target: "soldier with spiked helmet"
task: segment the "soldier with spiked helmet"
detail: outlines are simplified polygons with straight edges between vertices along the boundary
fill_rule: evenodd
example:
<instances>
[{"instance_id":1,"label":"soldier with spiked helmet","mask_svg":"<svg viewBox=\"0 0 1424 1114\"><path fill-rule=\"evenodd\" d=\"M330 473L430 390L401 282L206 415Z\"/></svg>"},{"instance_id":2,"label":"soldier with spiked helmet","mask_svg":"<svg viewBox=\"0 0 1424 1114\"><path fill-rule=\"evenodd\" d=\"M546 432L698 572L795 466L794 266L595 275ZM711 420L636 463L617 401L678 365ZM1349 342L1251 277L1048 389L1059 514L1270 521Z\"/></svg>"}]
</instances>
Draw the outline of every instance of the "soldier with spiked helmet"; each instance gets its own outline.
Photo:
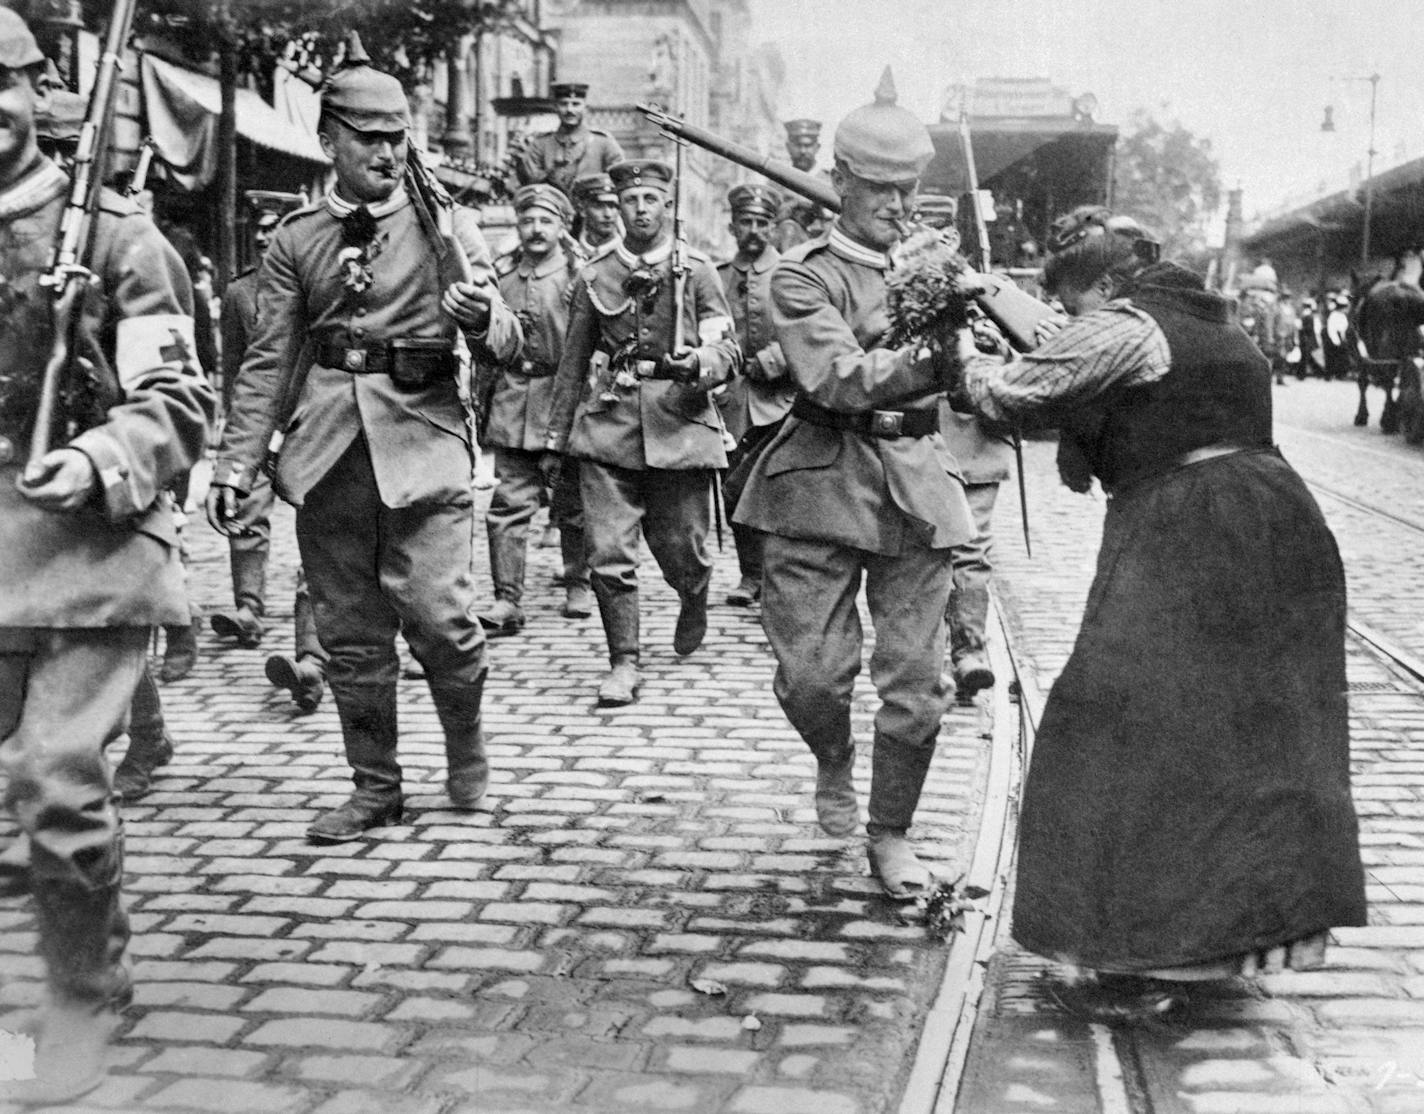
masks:
<instances>
[{"instance_id":1,"label":"soldier with spiked helmet","mask_svg":"<svg viewBox=\"0 0 1424 1114\"><path fill-rule=\"evenodd\" d=\"M849 114L835 130L833 180L843 211L826 235L788 252L771 276L771 300L776 336L799 393L781 432L756 461L733 520L763 532L763 623L778 663L773 689L783 709L818 760L815 801L819 824L829 835L850 836L859 825L851 718L852 687L861 666L862 639L856 596L863 584L877 640L870 670L882 703L875 717L868 824L870 865L887 894L903 900L924 891L930 878L906 839L952 689L942 676L945 636L943 617L951 586L952 548L972 536L972 522L954 460L940 435L938 401L956 371L952 358L917 345L887 349L886 273L933 149L926 127L896 102L888 68L871 104Z\"/></svg>"}]
</instances>

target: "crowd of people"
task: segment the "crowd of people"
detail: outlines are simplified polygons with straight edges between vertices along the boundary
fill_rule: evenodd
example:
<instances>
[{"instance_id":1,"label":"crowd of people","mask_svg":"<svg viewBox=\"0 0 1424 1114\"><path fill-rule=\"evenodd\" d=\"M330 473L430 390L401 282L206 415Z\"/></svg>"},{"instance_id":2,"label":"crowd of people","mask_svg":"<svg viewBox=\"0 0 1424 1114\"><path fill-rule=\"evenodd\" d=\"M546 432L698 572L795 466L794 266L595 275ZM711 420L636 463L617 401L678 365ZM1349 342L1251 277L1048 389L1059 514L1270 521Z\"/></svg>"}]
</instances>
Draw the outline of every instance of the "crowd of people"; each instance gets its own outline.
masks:
<instances>
[{"instance_id":1,"label":"crowd of people","mask_svg":"<svg viewBox=\"0 0 1424 1114\"><path fill-rule=\"evenodd\" d=\"M945 225L953 204L917 193L935 150L924 124L897 103L891 76L835 129L830 180L841 205L836 216L746 184L728 195L736 255L720 266L673 236L673 167L628 157L584 121L584 85L556 85L561 128L527 150L516 200L518 248L494 259L472 212L447 205L410 154L410 108L399 82L352 50L324 87L319 135L336 184L319 200L255 196L261 267L229 288L221 317L231 382L205 512L231 545L234 609L211 617L216 633L248 647L262 643L272 498L293 504L301 567L296 648L265 666L303 710L334 702L354 790L306 831L318 844L355 841L402 819L397 634L425 676L444 736L450 807L484 808L490 773L481 716L488 638L521 636L529 525L546 503L561 535L565 617L600 614L609 666L593 697L606 708L636 702L640 685L642 543L679 599L672 649L694 655L707 633L713 516L730 513L742 575L727 604L758 608L776 663L772 691L815 760L814 812L825 834L845 839L863 830L856 754L870 750L864 843L871 873L891 900L922 898L934 882L909 837L946 708L996 683L983 650L991 515L1009 430L1057 426L1080 472L1111 495L1101 557L1078 646L1051 695L1027 783L1014 934L1029 949L1095 971L1097 991L1320 964L1329 927L1364 923L1363 887L1348 783L1343 578L1333 539L1301 481L1271 446L1269 363L1196 274L1159 260L1150 232L1101 208L1077 210L1054 225L1043 280L1068 317L1045 317L1034 351L1012 354L990 324L942 326L901 345L888 344L887 279L908 224ZM195 355L193 291L180 257L133 202L103 194L81 344L87 387L61 397L63 441L35 460L22 459L51 333L42 297L10 297L0 361L0 753L26 854L7 878L33 895L50 994L35 1023L36 1078L2 1085L5 1099L38 1105L68 1102L99 1082L106 1043L131 992L124 961L122 825L105 747L130 728L128 800L141 795L169 748L137 745L149 627L190 624L169 494L201 455L217 402ZM0 7L0 216L8 293L35 292L66 200L66 174L36 148L34 118L48 96L41 55L20 17ZM475 584L473 466L481 445L492 447L498 483L485 519L492 585ZM877 637L867 665L879 699L871 740L854 738L851 690L865 658L860 593Z\"/></svg>"}]
</instances>

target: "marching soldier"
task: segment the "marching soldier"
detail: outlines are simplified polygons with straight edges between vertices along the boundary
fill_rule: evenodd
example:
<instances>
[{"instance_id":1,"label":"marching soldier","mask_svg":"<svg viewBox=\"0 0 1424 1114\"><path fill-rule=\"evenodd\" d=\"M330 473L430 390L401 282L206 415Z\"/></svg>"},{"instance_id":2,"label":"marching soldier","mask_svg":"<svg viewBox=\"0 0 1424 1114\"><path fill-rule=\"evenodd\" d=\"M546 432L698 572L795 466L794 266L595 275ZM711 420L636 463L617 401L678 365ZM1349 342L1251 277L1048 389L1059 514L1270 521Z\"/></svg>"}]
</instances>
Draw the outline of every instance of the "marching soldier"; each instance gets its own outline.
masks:
<instances>
[{"instance_id":1,"label":"marching soldier","mask_svg":"<svg viewBox=\"0 0 1424 1114\"><path fill-rule=\"evenodd\" d=\"M516 172L521 185L546 182L570 197L574 182L581 177L604 172L624 157L617 141L606 131L589 127L586 122L588 84L584 83L563 82L552 84L551 89L560 123L555 132L530 137L526 142L523 154L516 166Z\"/></svg>"},{"instance_id":2,"label":"marching soldier","mask_svg":"<svg viewBox=\"0 0 1424 1114\"><path fill-rule=\"evenodd\" d=\"M954 411L946 399L940 407L941 431L964 480L966 498L974 520L974 538L953 550L953 586L946 615L949 631L951 668L959 702L970 703L978 692L993 686L996 681L985 650L985 634L990 602L989 586L992 575L992 517L1000 483L1009 479L1014 450L1010 441L985 429L979 416ZM957 206L954 198L944 195L921 194L917 200L920 221L959 242L954 228Z\"/></svg>"},{"instance_id":3,"label":"marching soldier","mask_svg":"<svg viewBox=\"0 0 1424 1114\"><path fill-rule=\"evenodd\" d=\"M445 737L448 796L456 809L478 808L489 779L481 726L481 694L486 671L484 635L475 616L471 576L473 512L470 433L457 388L459 325L483 354L507 360L519 346L518 325L492 282L488 250L470 212L453 211L454 233L472 265L474 281L443 287L425 219L405 185L410 110L398 80L369 66L360 50L356 61L335 73L323 91L320 140L337 173L334 192L288 217L276 230L259 274L257 328L239 373L207 509L213 525L226 534L232 529L240 496L250 493L274 428L285 428L273 481L277 494L297 506L296 531L321 642L330 655L328 674L355 788L348 802L316 818L307 835L316 842L341 842L401 818L401 769L397 759L397 631L403 632L425 673Z\"/></svg>"},{"instance_id":4,"label":"marching soldier","mask_svg":"<svg viewBox=\"0 0 1424 1114\"><path fill-rule=\"evenodd\" d=\"M0 1083L0 1103L65 1105L101 1083L108 1040L133 991L122 961L130 931L121 901L122 835L104 747L123 731L154 625L186 621L187 610L174 526L165 489L201 456L215 398L194 361L192 289L180 258L137 205L108 191L101 193L88 261L97 281L85 292L74 335L85 373L61 392L54 426L61 440L36 463L22 468L24 449L36 420L41 377L53 344L52 296L41 288L71 185L63 172L36 148L34 121L47 99L42 56L27 26L11 9L0 7L0 247L0 495L0 758L8 783L4 800L26 838L41 957L47 972L48 996L36 1021L35 1078Z\"/></svg>"},{"instance_id":5,"label":"marching soldier","mask_svg":"<svg viewBox=\"0 0 1424 1114\"><path fill-rule=\"evenodd\" d=\"M738 443L729 457L729 469L724 488L727 515L733 515L745 481L755 460L780 429L795 396L795 384L788 376L784 355L772 332L770 293L771 271L781 256L770 243L771 226L777 210L778 197L770 188L757 184L735 185L727 194L731 213L731 230L738 247L735 257L717 268L731 310L743 358L741 375L716 395L728 430ZM740 570L740 583L727 595L727 604L751 607L761 595L761 540L756 530L734 523L733 528Z\"/></svg>"},{"instance_id":6,"label":"marching soldier","mask_svg":"<svg viewBox=\"0 0 1424 1114\"><path fill-rule=\"evenodd\" d=\"M764 532L763 623L779 665L773 688L782 707L817 759L816 812L827 834L849 836L859 823L850 712L854 679L861 667L862 638L856 596L863 582L877 639L870 670L882 703L875 718L868 830L871 867L888 896L906 900L923 891L930 878L906 839L950 694L942 669L953 548L974 533L963 490L938 429L938 390L948 386L954 367L945 357L924 355L918 345L887 350L886 271L933 148L926 128L898 105L888 69L871 105L854 110L836 129L833 179L843 210L828 234L788 253L772 274L771 293L774 326L798 394L784 428L755 464L740 501L735 520Z\"/></svg>"},{"instance_id":7,"label":"marching soldier","mask_svg":"<svg viewBox=\"0 0 1424 1114\"><path fill-rule=\"evenodd\" d=\"M493 373L498 376L489 400L483 444L494 448L497 483L486 518L495 601L478 616L490 637L517 633L526 622L520 603L523 593L528 525L537 513L545 483L540 464L554 391L554 378L567 326L571 284L579 261L566 256L561 244L573 212L567 197L549 184L523 186L515 195L519 248L496 261L500 292L521 323L524 342L522 355ZM578 498L577 461L566 461L556 484L550 514L559 529L566 597L561 614L571 619L592 615L582 513Z\"/></svg>"},{"instance_id":8,"label":"marching soldier","mask_svg":"<svg viewBox=\"0 0 1424 1114\"><path fill-rule=\"evenodd\" d=\"M580 177L573 183L572 200L579 216L580 228L577 242L586 259L591 258L602 248L613 244L620 236L618 205L618 196L606 172Z\"/></svg>"},{"instance_id":9,"label":"marching soldier","mask_svg":"<svg viewBox=\"0 0 1424 1114\"><path fill-rule=\"evenodd\" d=\"M264 632L266 573L270 547L270 519L274 496L267 473L258 472L253 490L239 505L233 533L229 535L230 564L236 609L233 613L217 612L209 620L215 633L250 648L258 645ZM318 707L324 694L327 656L318 639L304 572L298 567L294 607L294 657L277 654L268 657L264 670L270 683L288 690L301 713L310 713ZM234 382L249 343L257 328L257 264L237 276L225 290L221 317L225 408L231 407ZM253 238L259 265L270 245L273 233L283 217L305 203L302 195L256 190L245 195L254 213Z\"/></svg>"},{"instance_id":10,"label":"marching soldier","mask_svg":"<svg viewBox=\"0 0 1424 1114\"><path fill-rule=\"evenodd\" d=\"M688 340L675 350L671 220L673 168L656 160L629 160L610 168L626 230L623 240L585 266L578 277L550 415L544 467L555 472L560 452L578 460L592 583L607 638L611 669L598 694L602 706L626 705L636 699L640 648L637 567L640 533L682 603L674 634L674 651L681 656L694 652L704 639L711 560L706 548L716 470L726 466L720 417L708 393L735 375L739 359L728 306L711 262L699 252L690 252L682 325Z\"/></svg>"}]
</instances>

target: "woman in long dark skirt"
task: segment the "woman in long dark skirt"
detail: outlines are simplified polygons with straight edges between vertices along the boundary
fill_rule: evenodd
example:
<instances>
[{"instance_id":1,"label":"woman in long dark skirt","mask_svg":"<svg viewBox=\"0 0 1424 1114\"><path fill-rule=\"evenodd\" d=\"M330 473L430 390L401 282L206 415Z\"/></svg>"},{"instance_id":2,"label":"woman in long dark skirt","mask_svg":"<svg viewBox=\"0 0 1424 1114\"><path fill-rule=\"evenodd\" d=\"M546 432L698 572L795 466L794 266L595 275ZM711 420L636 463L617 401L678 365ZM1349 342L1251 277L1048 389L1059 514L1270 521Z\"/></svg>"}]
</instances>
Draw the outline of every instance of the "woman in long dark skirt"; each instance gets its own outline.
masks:
<instances>
[{"instance_id":1,"label":"woman in long dark skirt","mask_svg":"<svg viewBox=\"0 0 1424 1114\"><path fill-rule=\"evenodd\" d=\"M1366 923L1363 879L1350 786L1344 645L1345 587L1336 543L1306 486L1273 446L1269 365L1230 316L1229 304L1183 267L1156 261L1156 244L1139 224L1085 207L1056 222L1044 277L1072 319L1033 352L1009 362L977 353L967 332L960 337L967 396L991 420L1064 428L1059 465L1080 461L1109 494L1103 541L1082 627L1071 658L1050 693L1029 771L1022 816L1013 936L1031 951L1095 971L1105 987L1118 975L1182 981L1320 965L1328 928ZM1083 490L1088 480L1069 467L1064 480Z\"/></svg>"}]
</instances>

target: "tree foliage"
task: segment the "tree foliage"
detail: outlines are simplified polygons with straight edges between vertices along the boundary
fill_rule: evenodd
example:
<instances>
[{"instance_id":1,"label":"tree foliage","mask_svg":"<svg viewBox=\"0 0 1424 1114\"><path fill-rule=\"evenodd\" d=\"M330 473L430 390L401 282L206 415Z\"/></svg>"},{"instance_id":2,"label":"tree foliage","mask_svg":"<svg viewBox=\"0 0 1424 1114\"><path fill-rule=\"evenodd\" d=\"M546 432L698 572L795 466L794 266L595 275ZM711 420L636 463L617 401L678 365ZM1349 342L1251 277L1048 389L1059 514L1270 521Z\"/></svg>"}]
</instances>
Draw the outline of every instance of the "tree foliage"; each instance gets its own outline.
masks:
<instances>
[{"instance_id":1,"label":"tree foliage","mask_svg":"<svg viewBox=\"0 0 1424 1114\"><path fill-rule=\"evenodd\" d=\"M423 78L434 61L456 46L464 35L504 25L525 10L525 0L225 0L141 0L135 26L139 32L160 33L196 64L210 59L224 40L236 47L240 72L253 76L266 89L277 61L285 58L324 72L338 56L350 31L358 31L375 65L398 76L409 88ZM104 24L111 6L110 0L85 0L91 26Z\"/></svg>"},{"instance_id":2,"label":"tree foliage","mask_svg":"<svg viewBox=\"0 0 1424 1114\"><path fill-rule=\"evenodd\" d=\"M1209 140L1195 135L1175 120L1160 120L1146 109L1135 110L1117 145L1114 189L1114 210L1135 217L1162 237L1164 257L1195 256L1205 247L1206 223L1218 207L1222 196L1219 165Z\"/></svg>"}]
</instances>

